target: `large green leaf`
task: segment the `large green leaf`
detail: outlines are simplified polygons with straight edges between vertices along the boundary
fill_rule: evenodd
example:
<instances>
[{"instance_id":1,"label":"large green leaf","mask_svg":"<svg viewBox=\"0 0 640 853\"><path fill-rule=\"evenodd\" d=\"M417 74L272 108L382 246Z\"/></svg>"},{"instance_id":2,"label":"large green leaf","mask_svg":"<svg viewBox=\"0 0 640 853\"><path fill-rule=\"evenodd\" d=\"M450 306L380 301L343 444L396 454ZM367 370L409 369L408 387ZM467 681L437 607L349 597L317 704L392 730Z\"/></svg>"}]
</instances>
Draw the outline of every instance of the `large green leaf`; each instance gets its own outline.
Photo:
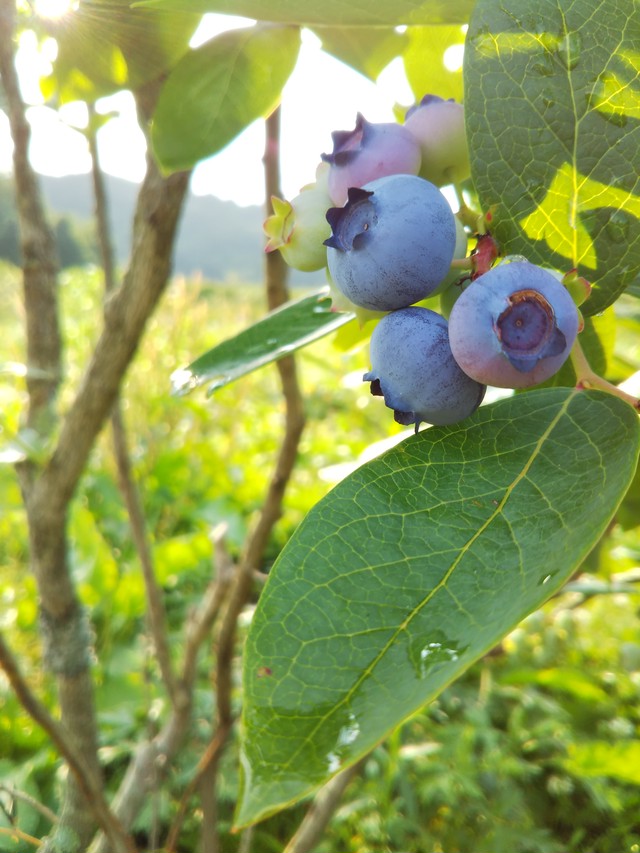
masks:
<instances>
[{"instance_id":1,"label":"large green leaf","mask_svg":"<svg viewBox=\"0 0 640 853\"><path fill-rule=\"evenodd\" d=\"M505 252L522 254L532 260L564 271L576 266L595 286L592 296L583 306L584 313L595 314L614 301L640 271L640 83L640 16L634 0L478 0L472 17L466 45L464 70L466 117L474 181L484 209L494 208L494 232Z\"/></svg>"},{"instance_id":2,"label":"large green leaf","mask_svg":"<svg viewBox=\"0 0 640 853\"><path fill-rule=\"evenodd\" d=\"M459 25L412 27L408 28L407 34L409 45L403 56L404 65L408 81L418 102L425 94L434 94L446 99L453 98L458 101L463 101L463 89L462 70L450 71L445 64L444 57L447 49L464 44L463 28Z\"/></svg>"},{"instance_id":3,"label":"large green leaf","mask_svg":"<svg viewBox=\"0 0 640 853\"><path fill-rule=\"evenodd\" d=\"M80 0L76 8L66 17L46 22L47 29L57 42L57 55L51 74L42 80L42 89L46 97L57 96L62 102L81 98L91 101L123 88L136 88L164 73L175 64L188 49L189 41L200 21L198 14L183 14L167 9L131 9L128 0Z\"/></svg>"},{"instance_id":4,"label":"large green leaf","mask_svg":"<svg viewBox=\"0 0 640 853\"><path fill-rule=\"evenodd\" d=\"M184 394L206 383L210 383L210 393L253 371L281 358L334 331L344 324L354 320L355 315L348 312L333 312L327 287L315 293L285 305L235 336L224 341L198 358L186 368L179 369L172 376L173 393Z\"/></svg>"},{"instance_id":5,"label":"large green leaf","mask_svg":"<svg viewBox=\"0 0 640 853\"><path fill-rule=\"evenodd\" d=\"M327 52L369 78L375 81L381 72L393 59L402 54L407 45L406 33L402 33L393 28L355 27L318 27L315 34L321 39L323 49Z\"/></svg>"},{"instance_id":6,"label":"large green leaf","mask_svg":"<svg viewBox=\"0 0 640 853\"><path fill-rule=\"evenodd\" d=\"M164 85L155 111L152 129L152 140L155 152L162 167L168 171L190 168L199 160L217 153L253 121L270 113L278 104L283 86L295 66L300 44L300 34L297 27L261 25L249 28L235 29L222 34L189 53L179 62Z\"/></svg>"},{"instance_id":7,"label":"large green leaf","mask_svg":"<svg viewBox=\"0 0 640 853\"><path fill-rule=\"evenodd\" d=\"M639 441L638 416L629 405L610 395L566 389L541 389L485 407L460 425L428 429L410 438L345 479L309 513L276 562L261 597L247 640L244 665L243 760L244 782L237 817L239 826L255 821L306 794L363 755L501 639L512 627L561 587L601 536L626 491L636 466Z\"/></svg>"},{"instance_id":8,"label":"large green leaf","mask_svg":"<svg viewBox=\"0 0 640 853\"><path fill-rule=\"evenodd\" d=\"M245 16L259 20L306 25L347 26L382 26L408 24L466 23L475 0L396 0L392 3L387 0L369 0L365 3L353 3L342 0L328 0L318 3L307 0L141 0L134 5L188 11L213 12Z\"/></svg>"}]
</instances>

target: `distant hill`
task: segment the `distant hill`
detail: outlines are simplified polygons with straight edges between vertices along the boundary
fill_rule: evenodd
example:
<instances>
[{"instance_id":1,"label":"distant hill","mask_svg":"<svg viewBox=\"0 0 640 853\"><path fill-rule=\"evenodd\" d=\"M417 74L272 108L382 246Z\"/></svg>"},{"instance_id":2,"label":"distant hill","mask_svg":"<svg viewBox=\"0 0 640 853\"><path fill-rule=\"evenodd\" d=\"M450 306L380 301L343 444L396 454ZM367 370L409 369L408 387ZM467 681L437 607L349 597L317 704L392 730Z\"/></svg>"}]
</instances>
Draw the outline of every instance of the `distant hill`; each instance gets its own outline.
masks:
<instances>
[{"instance_id":1,"label":"distant hill","mask_svg":"<svg viewBox=\"0 0 640 853\"><path fill-rule=\"evenodd\" d=\"M250 283L259 283L263 276L263 254L264 238L262 230L264 211L260 206L241 207L229 201L223 201L211 195L201 196L189 194L180 223L174 261L174 270L187 276L200 271L205 278L216 281L240 281ZM90 174L59 177L40 176L46 204L54 214L67 215L87 223L93 215L93 198ZM114 247L118 263L124 264L129 256L131 228L134 206L139 186L134 183L107 175L106 183ZM302 273L292 270L291 284L321 284L325 282L324 272Z\"/></svg>"}]
</instances>

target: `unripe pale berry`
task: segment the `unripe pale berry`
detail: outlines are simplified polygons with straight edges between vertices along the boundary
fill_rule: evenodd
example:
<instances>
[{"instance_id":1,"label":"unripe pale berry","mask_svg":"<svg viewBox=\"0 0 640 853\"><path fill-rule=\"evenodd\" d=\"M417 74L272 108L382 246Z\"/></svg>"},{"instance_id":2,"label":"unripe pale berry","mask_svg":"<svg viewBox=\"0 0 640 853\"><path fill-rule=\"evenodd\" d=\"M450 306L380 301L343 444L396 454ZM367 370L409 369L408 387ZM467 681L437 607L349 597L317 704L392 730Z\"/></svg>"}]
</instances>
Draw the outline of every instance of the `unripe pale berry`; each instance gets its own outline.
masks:
<instances>
[{"instance_id":1,"label":"unripe pale berry","mask_svg":"<svg viewBox=\"0 0 640 853\"><path fill-rule=\"evenodd\" d=\"M439 186L452 183L460 183L470 177L470 165L468 148L466 138L463 105L453 100L446 100L434 95L425 95L419 104L411 108L407 112L404 125L414 136L420 144L422 161L419 175Z\"/></svg>"},{"instance_id":2,"label":"unripe pale berry","mask_svg":"<svg viewBox=\"0 0 640 853\"><path fill-rule=\"evenodd\" d=\"M289 202L272 196L273 214L264 222L263 230L269 239L264 250L270 252L279 249L284 259L289 266L302 271L314 271L326 266L326 248L323 241L330 235L330 228L326 219L326 212L332 201L328 195L326 170L322 163L317 172L317 181L304 187L300 193Z\"/></svg>"}]
</instances>

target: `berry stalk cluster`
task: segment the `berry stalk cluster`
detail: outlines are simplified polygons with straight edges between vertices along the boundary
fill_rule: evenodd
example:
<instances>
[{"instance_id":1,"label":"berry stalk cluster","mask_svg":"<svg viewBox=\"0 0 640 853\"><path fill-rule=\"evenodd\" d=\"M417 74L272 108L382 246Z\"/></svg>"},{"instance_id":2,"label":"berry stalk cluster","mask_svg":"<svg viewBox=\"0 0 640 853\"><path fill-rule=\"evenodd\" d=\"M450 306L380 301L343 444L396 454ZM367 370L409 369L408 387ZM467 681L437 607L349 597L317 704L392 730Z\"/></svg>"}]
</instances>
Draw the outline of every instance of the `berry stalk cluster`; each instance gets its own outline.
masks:
<instances>
[{"instance_id":1,"label":"berry stalk cluster","mask_svg":"<svg viewBox=\"0 0 640 853\"><path fill-rule=\"evenodd\" d=\"M335 310L354 310L362 322L372 316L378 320L370 339L370 370L363 375L373 394L382 396L399 424L452 424L469 416L482 402L487 385L517 389L539 384L554 375L569 357L583 322L577 305L588 296L589 284L572 272L565 279L520 257L501 258L483 218L476 248L467 256L470 212L464 207L455 214L441 187L450 184L457 186L471 176L462 104L430 95L406 112L404 123L371 123L358 114L354 131L333 132L333 151L321 157L315 181L290 202L274 199L274 214L266 221L267 251L280 250L288 264L302 270L328 268ZM440 295L440 311L418 304Z\"/></svg>"}]
</instances>

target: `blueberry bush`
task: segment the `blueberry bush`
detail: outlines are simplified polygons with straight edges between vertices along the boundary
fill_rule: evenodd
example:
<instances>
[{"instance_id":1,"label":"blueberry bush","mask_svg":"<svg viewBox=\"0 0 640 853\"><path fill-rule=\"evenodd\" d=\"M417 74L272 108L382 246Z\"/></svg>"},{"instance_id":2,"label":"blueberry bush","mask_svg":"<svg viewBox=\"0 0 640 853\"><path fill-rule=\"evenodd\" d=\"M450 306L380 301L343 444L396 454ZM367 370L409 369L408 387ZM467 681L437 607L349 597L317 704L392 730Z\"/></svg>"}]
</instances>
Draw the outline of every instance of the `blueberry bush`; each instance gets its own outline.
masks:
<instances>
[{"instance_id":1,"label":"blueberry bush","mask_svg":"<svg viewBox=\"0 0 640 853\"><path fill-rule=\"evenodd\" d=\"M250 843L252 828L317 792L318 813L334 812L343 786L359 772L381 773L400 731L409 732L402 754L417 782L414 793L389 781L388 803L440 804L425 827L406 826L394 837L411 849L513 849L517 832L528 834L520 849L557 851L585 840L558 807L558 843L541 828L530 805L537 777L540 812L563 793L624 816L630 826L611 845L634 838L633 795L613 802L588 777L589 765L631 783L622 768L637 746L637 716L614 771L606 740L561 751L546 728L544 688L553 680L572 698L556 710L567 732L581 730L576 700L599 708L606 687L583 676L557 638L576 628L570 604L549 612L540 609L564 594L589 598L600 590L576 579L607 548L612 527L637 528L640 387L637 342L640 259L638 55L640 23L633 0L596 3L576 0L373 0L363 5L295 0L144 0L112 17L107 4L78 4L65 25L49 26L60 50L44 89L61 100L96 100L122 87L133 90L151 153L134 226L134 252L120 284L109 282L108 239L102 248L106 288L104 323L59 427L55 417L62 362L50 239L26 160L24 113L11 73L12 3L0 5L0 66L16 149L16 182L23 235L27 397L25 423L6 458L14 462L28 522L30 559L37 588L42 655L58 697L62 727L41 708L3 639L0 659L16 699L50 737L68 765L61 815L43 850L140 850L135 831L155 774L186 773L179 753L194 716L213 714L217 725L172 818L161 849L175 850L194 790L201 786L203 851L218 849L206 832L217 812L210 800L224 747L238 733L233 824ZM271 201L265 223L267 314L171 371L178 405L198 407L196 390L206 385L217 400L272 361L278 366L285 409L284 438L256 520L235 551L216 533L217 582L197 587L198 608L174 621L171 600L155 576L139 526L132 525L145 581L140 587L168 709L148 717L149 737L106 766L93 705L100 686L91 675L91 635L85 613L93 608L92 629L115 629L70 569L68 531L84 507L73 500L99 430L113 416L118 472L131 522L142 514L128 476L118 405L121 383L169 277L171 245L190 170L259 117L266 117L265 182ZM415 103L397 106L397 123L376 124L357 113L353 129L333 130L333 151L319 153L316 173L294 199L281 198L277 184L278 101L296 63L302 27L313 29L330 53L373 79L396 56L402 59ZM305 419L293 352L303 358L322 337L337 344L322 386L330 400L340 385L338 347L357 350L361 389L373 395L380 438L399 423L393 444L353 470L312 505L270 563L269 542L300 453ZM233 443L257 449L231 426L234 440L213 466L227 472L227 494L202 507L203 517L247 517L238 506ZM499 731L510 790L488 765L468 769L463 783L448 788L442 778L459 759L458 737L484 762ZM204 11L247 15L257 22L189 49L188 38ZM216 623L215 708L197 691L197 650ZM292 301L284 285L287 264L301 270L327 269L327 287ZM270 569L245 633L240 700L231 666L258 571ZM471 838L454 812L466 801L469 813L491 810L491 792L505 810L487 829L478 818ZM317 812L286 845L287 853L313 848ZM412 739L433 738L434 765L412 764ZM173 492L157 510L156 533L176 521ZM540 659L529 653L527 627L542 612ZM531 686L526 721L511 703L515 683ZM443 60L448 48L465 43L463 68L450 72ZM479 698L466 712L466 692L478 665L484 674ZM552 671L542 657L546 642L567 658ZM529 756L524 738L529 726L547 749ZM517 647L522 665L512 670L494 662ZM619 711L601 712L601 731L611 737ZM357 846L344 849L390 849L373 832ZM621 708L638 686L631 682L610 703ZM193 490L199 478L183 470L182 487ZM179 661L171 644L186 623ZM605 592L628 591L625 578L605 586ZM616 337L630 344L622 357L614 351ZM229 582L229 562L240 568Z\"/></svg>"}]
</instances>

